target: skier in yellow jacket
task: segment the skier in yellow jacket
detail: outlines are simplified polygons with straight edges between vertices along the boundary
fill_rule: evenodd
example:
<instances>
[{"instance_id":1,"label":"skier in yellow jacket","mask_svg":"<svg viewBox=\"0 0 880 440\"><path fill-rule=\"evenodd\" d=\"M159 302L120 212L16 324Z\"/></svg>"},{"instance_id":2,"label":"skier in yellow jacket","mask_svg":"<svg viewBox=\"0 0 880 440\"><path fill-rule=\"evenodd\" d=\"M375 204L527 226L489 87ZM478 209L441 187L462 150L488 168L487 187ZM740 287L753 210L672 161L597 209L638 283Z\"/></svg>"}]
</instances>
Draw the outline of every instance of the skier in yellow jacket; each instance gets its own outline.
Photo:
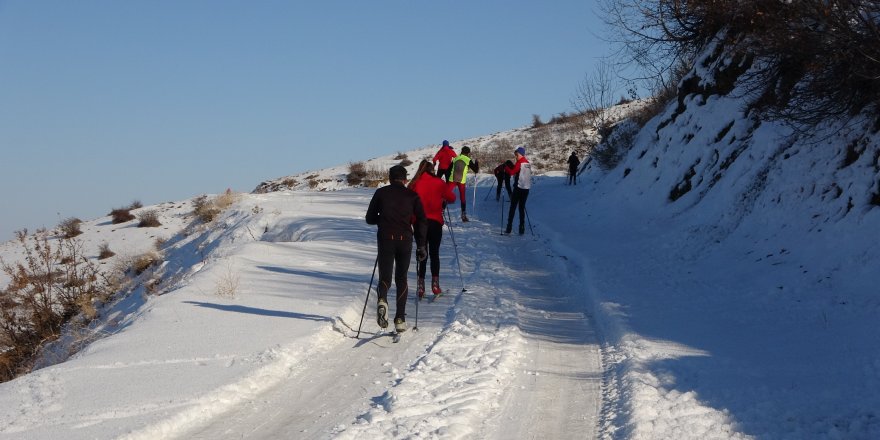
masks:
<instances>
[{"instance_id":1,"label":"skier in yellow jacket","mask_svg":"<svg viewBox=\"0 0 880 440\"><path fill-rule=\"evenodd\" d=\"M461 153L452 161L451 166L452 171L448 183L449 185L458 188L461 202L461 218L463 222L469 221L466 214L466 181L469 168L477 173L479 169L478 161L470 159L470 149L467 145L461 148Z\"/></svg>"}]
</instances>

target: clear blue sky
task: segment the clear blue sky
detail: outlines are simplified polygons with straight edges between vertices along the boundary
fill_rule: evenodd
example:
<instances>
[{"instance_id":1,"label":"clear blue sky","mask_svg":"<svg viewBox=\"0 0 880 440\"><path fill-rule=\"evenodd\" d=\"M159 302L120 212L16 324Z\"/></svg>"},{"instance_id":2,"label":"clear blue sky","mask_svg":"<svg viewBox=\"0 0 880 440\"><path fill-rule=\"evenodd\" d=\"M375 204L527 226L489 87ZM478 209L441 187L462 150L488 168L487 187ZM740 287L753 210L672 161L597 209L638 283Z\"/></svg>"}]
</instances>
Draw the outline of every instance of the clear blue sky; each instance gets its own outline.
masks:
<instances>
[{"instance_id":1,"label":"clear blue sky","mask_svg":"<svg viewBox=\"0 0 880 440\"><path fill-rule=\"evenodd\" d=\"M457 139L491 133L529 124L533 113L547 118L571 108L571 100L580 81L609 50L596 35L602 32L595 1L155 1L52 1L0 1L0 240L10 239L16 229L56 226L62 218L94 219L136 199L147 205L231 189L248 192L264 180Z\"/></svg>"}]
</instances>

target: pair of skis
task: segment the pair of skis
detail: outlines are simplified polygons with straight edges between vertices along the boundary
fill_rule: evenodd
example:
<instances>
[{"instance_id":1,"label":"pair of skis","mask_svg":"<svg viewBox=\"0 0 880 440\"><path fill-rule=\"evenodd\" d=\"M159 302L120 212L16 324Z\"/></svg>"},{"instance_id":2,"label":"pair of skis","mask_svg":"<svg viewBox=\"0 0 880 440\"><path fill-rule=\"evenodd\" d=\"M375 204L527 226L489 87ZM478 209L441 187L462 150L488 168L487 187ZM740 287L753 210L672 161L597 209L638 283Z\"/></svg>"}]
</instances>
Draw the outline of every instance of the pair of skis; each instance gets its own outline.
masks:
<instances>
[{"instance_id":1,"label":"pair of skis","mask_svg":"<svg viewBox=\"0 0 880 440\"><path fill-rule=\"evenodd\" d=\"M400 342L402 333L395 330L389 330L385 331L384 335L391 336L392 340L393 343L397 343Z\"/></svg>"},{"instance_id":2,"label":"pair of skis","mask_svg":"<svg viewBox=\"0 0 880 440\"><path fill-rule=\"evenodd\" d=\"M429 304L434 302L438 299L446 294L445 290L440 292L442 293L436 294L432 294L430 299L428 300ZM429 295L426 295L417 299L420 303L423 299Z\"/></svg>"},{"instance_id":3,"label":"pair of skis","mask_svg":"<svg viewBox=\"0 0 880 440\"><path fill-rule=\"evenodd\" d=\"M404 332L398 332L395 330L386 330L382 329L383 333L379 334L382 336L390 336L393 343L399 343ZM428 300L430 304L433 303L441 297L446 295L448 291L441 291L441 294L432 295L432 298ZM412 328L413 331L418 330L417 325ZM418 301L421 302L423 298L419 298Z\"/></svg>"}]
</instances>

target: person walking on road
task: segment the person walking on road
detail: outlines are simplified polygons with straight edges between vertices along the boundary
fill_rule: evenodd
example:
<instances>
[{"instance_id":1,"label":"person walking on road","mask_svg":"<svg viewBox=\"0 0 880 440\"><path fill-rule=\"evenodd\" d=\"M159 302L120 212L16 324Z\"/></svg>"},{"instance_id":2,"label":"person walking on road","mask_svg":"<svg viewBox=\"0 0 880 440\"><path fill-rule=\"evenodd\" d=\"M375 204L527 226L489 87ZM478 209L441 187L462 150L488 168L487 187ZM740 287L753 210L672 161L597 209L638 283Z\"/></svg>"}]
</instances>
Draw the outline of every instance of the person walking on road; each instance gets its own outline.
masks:
<instances>
[{"instance_id":1,"label":"person walking on road","mask_svg":"<svg viewBox=\"0 0 880 440\"><path fill-rule=\"evenodd\" d=\"M505 234L510 234L512 229L513 217L516 209L519 208L519 227L518 231L521 236L525 233L525 225L524 221L525 213L525 205L528 198L531 182L531 165L525 156L525 148L521 146L514 151L516 161L513 167L507 173L515 177L515 181L514 186Z\"/></svg>"},{"instance_id":2,"label":"person walking on road","mask_svg":"<svg viewBox=\"0 0 880 440\"><path fill-rule=\"evenodd\" d=\"M426 243L427 223L422 203L417 194L406 187L407 171L403 166L395 165L389 171L390 184L377 190L370 201L366 216L366 223L378 226L377 237L378 252L377 261L379 272L377 323L383 329L388 326L388 307L387 296L393 275L397 290L395 315L394 320L395 329L398 333L406 330L405 311L408 294L407 278L412 251L412 243L414 237L417 245L417 260L422 261L427 257Z\"/></svg>"},{"instance_id":3,"label":"person walking on road","mask_svg":"<svg viewBox=\"0 0 880 440\"><path fill-rule=\"evenodd\" d=\"M569 176L568 185L576 185L577 183L576 179L577 175L578 167L580 164L580 160L579 160L575 151L573 151L568 159L569 171Z\"/></svg>"},{"instance_id":4,"label":"person walking on road","mask_svg":"<svg viewBox=\"0 0 880 440\"><path fill-rule=\"evenodd\" d=\"M440 149L435 155L432 161L437 170L436 175L444 179L444 181L448 181L451 173L451 164L457 155L447 140L444 140Z\"/></svg>"},{"instance_id":5,"label":"person walking on road","mask_svg":"<svg viewBox=\"0 0 880 440\"><path fill-rule=\"evenodd\" d=\"M445 204L454 202L456 198L450 186L440 178L435 176L433 163L423 160L408 187L418 194L423 206L427 220L427 239L428 253L430 258L431 282L432 294L437 295L442 293L439 281L440 260L439 252L442 239L444 222L443 211ZM419 261L417 269L417 293L419 300L425 296L425 278L428 260Z\"/></svg>"},{"instance_id":6,"label":"person walking on road","mask_svg":"<svg viewBox=\"0 0 880 440\"><path fill-rule=\"evenodd\" d=\"M448 181L450 186L454 186L458 188L461 205L461 221L468 222L469 220L466 214L466 185L468 170L470 169L477 173L479 169L479 165L477 161L470 158L470 149L467 145L461 148L461 152L452 162L451 168L452 172Z\"/></svg>"}]
</instances>

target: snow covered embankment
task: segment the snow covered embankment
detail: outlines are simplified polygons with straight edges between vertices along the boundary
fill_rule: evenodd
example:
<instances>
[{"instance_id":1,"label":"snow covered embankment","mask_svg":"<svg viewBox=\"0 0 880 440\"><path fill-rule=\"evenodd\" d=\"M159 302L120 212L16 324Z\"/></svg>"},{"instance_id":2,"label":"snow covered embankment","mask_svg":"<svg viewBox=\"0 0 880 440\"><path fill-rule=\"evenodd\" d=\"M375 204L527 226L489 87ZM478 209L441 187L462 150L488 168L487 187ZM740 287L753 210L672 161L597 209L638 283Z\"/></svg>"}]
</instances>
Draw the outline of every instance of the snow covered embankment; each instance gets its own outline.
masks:
<instances>
[{"instance_id":1,"label":"snow covered embankment","mask_svg":"<svg viewBox=\"0 0 880 440\"><path fill-rule=\"evenodd\" d=\"M569 252L583 252L604 333L611 344L606 351L606 364L619 373L618 393L623 399L614 421L620 435L636 438L878 438L880 428L880 335L875 324L880 315L877 287L880 283L880 247L876 246L880 221L880 140L875 125L861 118L819 126L812 136L795 138L783 124L759 121L742 114L742 90L735 89L726 96L713 94L713 72L732 60L709 60L693 74L698 88L671 105L636 135L630 151L618 167L606 173L594 167L585 172L569 206L546 206L552 215L542 216L540 188L530 199L533 217L558 231L578 231L563 240ZM563 219L586 215L586 224L574 224Z\"/></svg>"}]
</instances>

